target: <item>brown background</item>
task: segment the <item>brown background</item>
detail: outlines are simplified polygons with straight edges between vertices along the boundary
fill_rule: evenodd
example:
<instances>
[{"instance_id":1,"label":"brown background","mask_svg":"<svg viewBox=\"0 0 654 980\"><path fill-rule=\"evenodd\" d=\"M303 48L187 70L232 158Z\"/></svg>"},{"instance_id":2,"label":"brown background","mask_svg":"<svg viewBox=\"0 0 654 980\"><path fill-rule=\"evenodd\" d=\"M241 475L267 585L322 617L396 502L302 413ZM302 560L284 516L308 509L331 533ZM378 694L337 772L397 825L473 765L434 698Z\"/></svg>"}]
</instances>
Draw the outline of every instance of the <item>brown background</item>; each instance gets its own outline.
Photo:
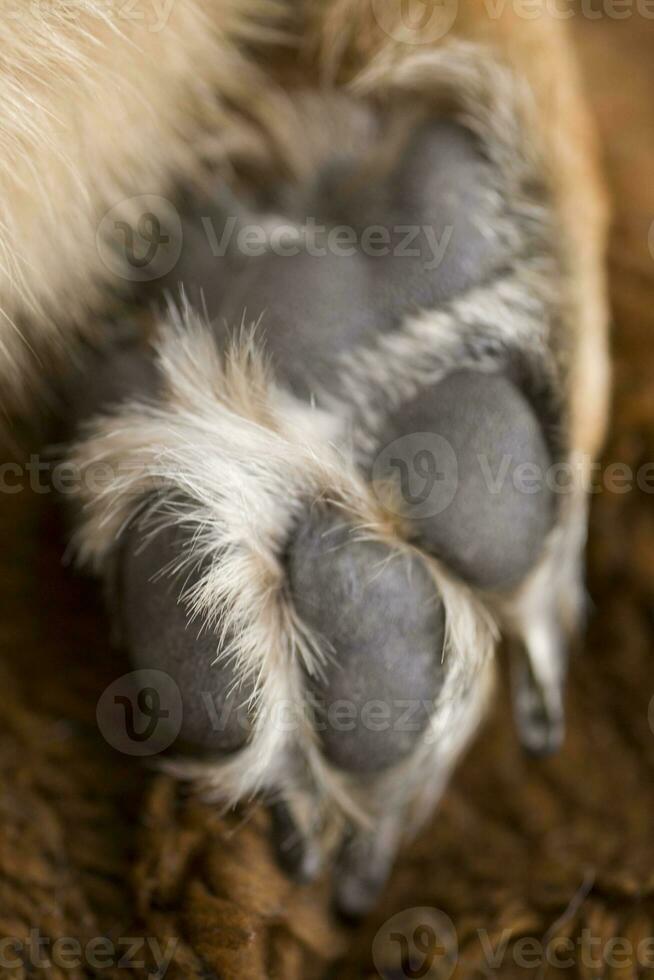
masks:
<instances>
[{"instance_id":1,"label":"brown background","mask_svg":"<svg viewBox=\"0 0 654 980\"><path fill-rule=\"evenodd\" d=\"M400 862L376 913L356 930L347 930L329 918L326 883L298 889L274 869L265 834L265 817L256 811L223 821L216 812L184 797L171 781L116 753L102 741L95 724L95 705L104 687L126 667L109 647L107 625L94 589L62 568L60 523L48 498L26 492L2 498L0 512L0 934L24 939L35 926L43 937L176 939L176 957L168 976L241 977L377 976L371 958L372 939L386 920L400 910L428 906L443 910L455 923L460 950L455 977L483 977L493 973L477 932L483 928L494 947L509 939L496 972L501 976L639 976L628 950L654 934L654 735L648 722L648 705L654 693L654 497L636 489L626 494L602 493L594 501L590 550L591 611L587 641L573 663L568 702L569 734L563 753L540 763L525 759L516 744L505 697L501 700L455 779L435 820ZM602 138L615 215L610 251L615 361L614 421L605 461L625 461L635 468L654 459L654 257L648 249L648 231L654 216L654 22L638 15L635 6L623 20L574 16L573 28ZM527 935L552 946L564 936L574 940L575 967L521 968L515 942ZM54 965L45 971L53 977L95 975L89 966L67 971ZM450 963L437 955L431 976L450 974ZM407 938L424 915L407 912ZM608 948L610 937L623 937L630 945ZM654 966L654 943L640 949ZM12 972L16 977L30 975L27 965Z\"/></svg>"}]
</instances>

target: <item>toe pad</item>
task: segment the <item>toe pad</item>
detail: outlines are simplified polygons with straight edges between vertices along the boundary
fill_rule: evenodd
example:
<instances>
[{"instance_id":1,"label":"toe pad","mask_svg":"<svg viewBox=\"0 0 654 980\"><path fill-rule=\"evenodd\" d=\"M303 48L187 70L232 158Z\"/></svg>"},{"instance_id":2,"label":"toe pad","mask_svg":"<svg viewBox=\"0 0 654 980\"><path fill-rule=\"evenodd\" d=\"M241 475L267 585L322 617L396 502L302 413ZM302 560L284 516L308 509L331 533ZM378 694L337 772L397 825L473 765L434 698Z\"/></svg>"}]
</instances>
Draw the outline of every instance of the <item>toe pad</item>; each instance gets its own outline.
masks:
<instances>
[{"instance_id":1,"label":"toe pad","mask_svg":"<svg viewBox=\"0 0 654 980\"><path fill-rule=\"evenodd\" d=\"M311 678L310 685L316 708L316 720L325 754L338 767L358 773L380 771L409 754L426 726L443 678L442 657L446 617L433 581L420 557L395 551L381 541L360 539L336 514L315 511L297 534L289 555L289 577L293 601L300 616L325 645L329 656L321 679Z\"/></svg>"}]
</instances>

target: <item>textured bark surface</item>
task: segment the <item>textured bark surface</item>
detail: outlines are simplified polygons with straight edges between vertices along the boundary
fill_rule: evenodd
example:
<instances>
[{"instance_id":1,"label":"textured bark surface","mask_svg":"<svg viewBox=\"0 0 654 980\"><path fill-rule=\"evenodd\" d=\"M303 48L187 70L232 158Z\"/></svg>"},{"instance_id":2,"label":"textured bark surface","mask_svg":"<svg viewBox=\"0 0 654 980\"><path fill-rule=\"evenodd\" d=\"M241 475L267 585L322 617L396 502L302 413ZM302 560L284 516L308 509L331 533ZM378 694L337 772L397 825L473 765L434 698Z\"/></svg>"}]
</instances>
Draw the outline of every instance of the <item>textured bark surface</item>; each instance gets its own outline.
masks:
<instances>
[{"instance_id":1,"label":"textured bark surface","mask_svg":"<svg viewBox=\"0 0 654 980\"><path fill-rule=\"evenodd\" d=\"M132 960L153 959L154 942L173 941L174 959L167 976L238 978L373 977L396 954L398 929L412 943L414 928L430 922L425 905L451 918L459 943L455 977L490 976L495 948L499 976L637 976L625 951L654 935L654 735L647 717L654 686L654 498L638 488L629 493L598 493L593 503L589 582L592 601L587 639L573 660L568 700L569 732L564 750L552 760L527 761L517 746L506 698L501 699L450 788L438 815L400 861L376 912L355 930L336 923L329 914L329 884L293 886L275 867L267 839L267 816L256 810L227 818L186 796L169 779L114 751L102 740L95 722L95 707L104 687L129 667L109 648L107 623L94 589L61 568L61 538L49 498L26 492L3 496L0 511L0 689L4 697L0 720L0 935L23 941L23 966L2 967L2 975L32 976L29 929L48 939L108 937L115 952L104 956L116 969L93 970L88 952L74 969L58 950L46 974L53 977L121 974L118 960L128 952L126 937L141 937L150 943L132 946ZM616 216L611 248L615 365L614 421L605 460L637 467L654 460L654 261L647 238L654 215L654 22L640 18L635 6L626 20L574 18L574 30L602 136ZM575 966L534 968L540 955L515 944L529 935ZM452 970L447 954L435 955L432 971L412 975L447 976ZM400 926L384 928L388 918L407 908ZM606 944L616 936L631 945L612 949ZM653 966L652 943L639 949ZM425 960L415 952L414 969Z\"/></svg>"}]
</instances>

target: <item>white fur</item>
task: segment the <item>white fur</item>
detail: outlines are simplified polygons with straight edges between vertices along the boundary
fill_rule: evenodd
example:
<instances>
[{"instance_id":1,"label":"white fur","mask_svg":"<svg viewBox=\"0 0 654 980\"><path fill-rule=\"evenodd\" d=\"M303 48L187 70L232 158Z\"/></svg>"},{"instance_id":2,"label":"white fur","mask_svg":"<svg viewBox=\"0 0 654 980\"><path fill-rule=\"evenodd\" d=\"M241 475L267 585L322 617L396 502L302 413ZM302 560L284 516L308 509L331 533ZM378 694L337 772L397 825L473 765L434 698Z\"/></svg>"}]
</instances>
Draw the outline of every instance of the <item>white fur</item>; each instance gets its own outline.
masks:
<instances>
[{"instance_id":1,"label":"white fur","mask_svg":"<svg viewBox=\"0 0 654 980\"><path fill-rule=\"evenodd\" d=\"M315 674L328 653L297 617L287 592L282 557L295 523L316 500L340 506L360 536L381 538L399 549L407 548L347 458L309 425L314 410L280 394L255 344L256 331L243 331L226 355L220 356L210 329L188 309L162 328L157 355L165 386L159 402L127 403L113 413L96 419L72 452L72 462L80 468L83 486L91 488L101 466L109 471L103 490L83 490L84 511L76 542L81 560L100 571L110 562L126 524L137 518L153 532L164 524L182 524L191 531L192 546L181 565L209 565L198 583L184 595L190 614L218 633L217 656L231 658L239 678L247 676L253 681L254 733L247 748L222 763L173 763L174 772L199 782L207 796L231 804L260 790L313 800L310 819L324 823L325 811L339 811L362 821L376 813L377 802L350 777L329 767L322 757L307 715L302 667ZM441 785L462 745L479 721L481 706L476 693L476 678L491 656L494 629L468 590L453 581L435 561L428 563L445 606L447 679L434 712L434 720L410 768L409 795L430 795L427 788ZM384 778L384 785L397 787L405 778L401 767ZM425 781L421 760L428 762L430 777Z\"/></svg>"}]
</instances>

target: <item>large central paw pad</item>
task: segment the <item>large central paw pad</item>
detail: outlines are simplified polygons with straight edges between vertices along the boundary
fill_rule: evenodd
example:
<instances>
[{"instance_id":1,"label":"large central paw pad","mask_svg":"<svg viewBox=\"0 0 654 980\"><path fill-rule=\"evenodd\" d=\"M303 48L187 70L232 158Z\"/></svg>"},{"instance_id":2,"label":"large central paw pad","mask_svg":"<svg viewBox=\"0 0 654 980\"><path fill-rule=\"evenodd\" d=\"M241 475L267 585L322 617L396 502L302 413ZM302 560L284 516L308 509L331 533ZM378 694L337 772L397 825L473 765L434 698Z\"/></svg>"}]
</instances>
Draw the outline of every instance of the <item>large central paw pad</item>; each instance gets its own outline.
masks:
<instances>
[{"instance_id":1,"label":"large central paw pad","mask_svg":"<svg viewBox=\"0 0 654 980\"><path fill-rule=\"evenodd\" d=\"M137 518L126 531L119 554L116 596L117 610L133 662L141 668L156 667L173 679L181 697L182 708L173 753L189 753L220 782L222 771L238 774L240 758L245 779L253 752L265 751L270 759L260 787L272 802L274 842L285 868L302 878L313 876L334 846L342 855L341 878L357 895L371 874L380 887L400 833L402 806L392 806L389 846L360 868L359 848L371 846L365 834L358 845L342 823L330 845L322 843L325 793L336 784L379 820L389 795L385 785L404 787L404 766L418 769L453 662L446 640L446 613L431 566L416 552L367 529L338 507L315 503L302 513L280 558L287 576L279 595L294 626L306 639L311 658L293 663L287 660L289 649L279 649L279 698L289 696L284 682L295 676L302 706L293 705L313 728L313 738L302 725L279 729L288 719L267 688L260 699L256 692L256 679L241 673L227 646L232 639L216 628L202 627L190 614L185 599L205 573L202 564L188 564L194 541L186 530L169 526L153 529ZM438 772L438 748L430 759ZM343 900L343 906L352 912L352 902Z\"/></svg>"},{"instance_id":2,"label":"large central paw pad","mask_svg":"<svg viewBox=\"0 0 654 980\"><path fill-rule=\"evenodd\" d=\"M300 524L289 546L287 560L289 597L304 630L311 634L311 648L317 652L313 671L302 665L307 713L313 721L324 758L333 766L352 773L374 773L395 765L412 752L428 726L446 669L443 662L445 615L434 581L421 557L372 538L330 508L314 507ZM145 537L137 522L129 531L121 552L119 604L126 640L136 665L164 669L177 684L182 696L183 715L177 747L220 755L242 749L250 737L256 717L253 679L239 675L217 630L204 629L190 618L183 597L203 573L201 568L180 572L193 545L186 533L167 527ZM275 724L275 706L269 704L270 724Z\"/></svg>"}]
</instances>

